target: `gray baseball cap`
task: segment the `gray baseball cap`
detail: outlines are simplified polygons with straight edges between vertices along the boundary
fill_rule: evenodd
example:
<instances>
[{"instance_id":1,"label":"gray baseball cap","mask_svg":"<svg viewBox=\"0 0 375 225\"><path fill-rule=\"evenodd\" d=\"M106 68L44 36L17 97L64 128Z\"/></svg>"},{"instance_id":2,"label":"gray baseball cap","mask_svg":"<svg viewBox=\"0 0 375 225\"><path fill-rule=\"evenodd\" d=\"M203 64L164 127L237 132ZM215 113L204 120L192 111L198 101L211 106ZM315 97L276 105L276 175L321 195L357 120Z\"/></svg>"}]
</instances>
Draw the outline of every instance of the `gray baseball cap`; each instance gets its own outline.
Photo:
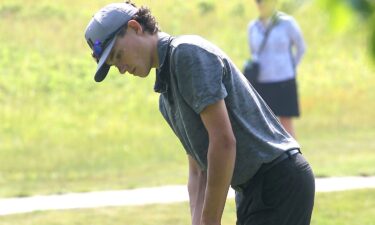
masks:
<instances>
[{"instance_id":1,"label":"gray baseball cap","mask_svg":"<svg viewBox=\"0 0 375 225\"><path fill-rule=\"evenodd\" d=\"M94 78L96 82L101 82L106 76L111 66L105 63L114 45L116 38L116 36L126 24L137 13L138 9L130 4L126 3L113 3L104 7L97 12L93 17L86 28L85 35L86 40L93 52L92 55L97 61L97 69Z\"/></svg>"}]
</instances>

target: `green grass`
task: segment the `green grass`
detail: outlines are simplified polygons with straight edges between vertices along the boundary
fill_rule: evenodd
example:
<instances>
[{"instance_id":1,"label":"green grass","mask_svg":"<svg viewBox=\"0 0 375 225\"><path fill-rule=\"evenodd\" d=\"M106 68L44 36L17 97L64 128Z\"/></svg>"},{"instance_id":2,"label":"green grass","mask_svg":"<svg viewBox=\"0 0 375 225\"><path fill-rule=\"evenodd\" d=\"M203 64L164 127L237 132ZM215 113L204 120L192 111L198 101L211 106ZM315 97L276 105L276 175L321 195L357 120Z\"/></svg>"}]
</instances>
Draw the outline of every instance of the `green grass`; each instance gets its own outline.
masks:
<instances>
[{"instance_id":1,"label":"green grass","mask_svg":"<svg viewBox=\"0 0 375 225\"><path fill-rule=\"evenodd\" d=\"M0 225L8 225L12 224L23 225L70 225L74 224L107 225L125 224L132 225L152 225L156 224L165 225L185 225L190 223L189 212L189 207L187 203L177 203L179 204L161 205L155 205L131 207L117 207L94 209L60 211L42 212L38 212L20 215L5 216L1 218ZM354 191L327 193L318 193L316 199L311 225L375 225L375 190L361 190L359 191ZM224 212L222 225L235 225L235 208L234 199L229 199Z\"/></svg>"},{"instance_id":2,"label":"green grass","mask_svg":"<svg viewBox=\"0 0 375 225\"><path fill-rule=\"evenodd\" d=\"M95 66L82 34L93 13L109 1L79 1L67 0L53 1L41 0L36 3L30 0L3 0L0 4L0 197L110 189L119 189L168 184L184 184L187 177L187 165L184 150L158 112L158 95L153 92L154 72L148 78L143 80L127 76L119 76L114 69L104 83L96 84L92 77ZM350 175L375 175L375 143L373 139L375 135L375 98L373 69L367 57L366 42L366 31L360 27L343 34L330 33L327 23L327 14L308 1L304 5L293 12L303 30L309 50L299 69L299 80L302 116L296 123L298 137L304 153L314 167L315 174L319 176ZM191 33L199 34L217 44L240 66L248 55L245 29L249 20L256 16L255 8L246 0L227 1L179 0L165 0L162 5L157 1L135 1L148 4L157 18L163 30L175 35Z\"/></svg>"}]
</instances>

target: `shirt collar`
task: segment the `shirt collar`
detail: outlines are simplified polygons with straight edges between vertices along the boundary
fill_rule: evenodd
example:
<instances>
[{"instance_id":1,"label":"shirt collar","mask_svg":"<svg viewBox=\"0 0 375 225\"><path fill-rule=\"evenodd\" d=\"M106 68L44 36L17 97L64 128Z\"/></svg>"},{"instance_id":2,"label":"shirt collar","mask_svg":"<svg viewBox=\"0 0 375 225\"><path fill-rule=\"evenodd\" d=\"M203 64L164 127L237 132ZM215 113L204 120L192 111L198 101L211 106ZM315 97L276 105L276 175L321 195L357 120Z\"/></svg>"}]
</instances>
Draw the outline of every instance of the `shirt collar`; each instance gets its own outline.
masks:
<instances>
[{"instance_id":1,"label":"shirt collar","mask_svg":"<svg viewBox=\"0 0 375 225\"><path fill-rule=\"evenodd\" d=\"M168 87L168 77L166 73L164 71L163 67L166 60L167 55L168 47L170 43L171 36L168 34L163 32L159 32L158 35L157 52L158 50L159 65L157 69L156 70L156 79L154 87L154 91L159 93L163 93L167 91Z\"/></svg>"}]
</instances>

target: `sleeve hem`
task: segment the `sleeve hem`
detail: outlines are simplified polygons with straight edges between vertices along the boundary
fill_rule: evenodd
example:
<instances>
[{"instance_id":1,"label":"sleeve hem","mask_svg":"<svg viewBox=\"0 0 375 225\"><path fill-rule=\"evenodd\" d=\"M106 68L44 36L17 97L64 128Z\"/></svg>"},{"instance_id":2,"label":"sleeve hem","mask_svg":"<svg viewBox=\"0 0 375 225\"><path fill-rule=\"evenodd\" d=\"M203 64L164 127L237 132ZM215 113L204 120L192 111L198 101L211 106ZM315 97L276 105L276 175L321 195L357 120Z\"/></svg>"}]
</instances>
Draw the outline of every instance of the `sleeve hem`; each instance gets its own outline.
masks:
<instances>
[{"instance_id":1,"label":"sleeve hem","mask_svg":"<svg viewBox=\"0 0 375 225\"><path fill-rule=\"evenodd\" d=\"M214 97L210 97L206 98L203 100L193 108L196 113L199 114L209 105L213 104L221 100L225 99L227 97L227 93L225 92L218 96Z\"/></svg>"}]
</instances>

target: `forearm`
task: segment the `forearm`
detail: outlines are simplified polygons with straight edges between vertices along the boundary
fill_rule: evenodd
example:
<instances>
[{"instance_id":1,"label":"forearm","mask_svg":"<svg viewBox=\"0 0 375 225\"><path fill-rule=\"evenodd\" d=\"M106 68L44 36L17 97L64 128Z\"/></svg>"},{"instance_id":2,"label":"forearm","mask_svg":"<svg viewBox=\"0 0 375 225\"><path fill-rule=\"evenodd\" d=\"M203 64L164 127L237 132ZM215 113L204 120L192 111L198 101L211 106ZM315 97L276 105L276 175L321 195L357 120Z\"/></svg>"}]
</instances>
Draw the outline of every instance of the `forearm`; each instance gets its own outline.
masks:
<instances>
[{"instance_id":1,"label":"forearm","mask_svg":"<svg viewBox=\"0 0 375 225\"><path fill-rule=\"evenodd\" d=\"M296 52L293 58L294 58L294 64L295 68L298 66L305 52L305 46L303 45L299 45L301 46L296 46Z\"/></svg>"},{"instance_id":2,"label":"forearm","mask_svg":"<svg viewBox=\"0 0 375 225\"><path fill-rule=\"evenodd\" d=\"M292 38L292 41L295 48L295 53L293 59L294 57L294 65L296 68L299 64L302 58L305 53L306 49L306 46L304 40L302 36L302 33L297 29L293 32L295 33Z\"/></svg>"},{"instance_id":3,"label":"forearm","mask_svg":"<svg viewBox=\"0 0 375 225\"><path fill-rule=\"evenodd\" d=\"M202 215L202 220L203 224L220 224L221 217L224 209L227 196L233 173L236 153L235 148L235 144L231 144L227 145L218 143L219 144L211 143L210 144L207 157L208 158L207 183Z\"/></svg>"},{"instance_id":4,"label":"forearm","mask_svg":"<svg viewBox=\"0 0 375 225\"><path fill-rule=\"evenodd\" d=\"M207 181L203 207L201 225L220 225L230 183L231 183L234 168L236 153L236 139L232 129L230 120L224 100L221 100L216 103L209 106L201 113L201 117L209 135L209 143L207 157Z\"/></svg>"},{"instance_id":5,"label":"forearm","mask_svg":"<svg viewBox=\"0 0 375 225\"><path fill-rule=\"evenodd\" d=\"M189 174L188 188L190 203L190 208L192 224L195 225L200 225L202 214L203 205L205 194L207 178L207 174L206 172L201 170L202 171L190 171Z\"/></svg>"}]
</instances>

